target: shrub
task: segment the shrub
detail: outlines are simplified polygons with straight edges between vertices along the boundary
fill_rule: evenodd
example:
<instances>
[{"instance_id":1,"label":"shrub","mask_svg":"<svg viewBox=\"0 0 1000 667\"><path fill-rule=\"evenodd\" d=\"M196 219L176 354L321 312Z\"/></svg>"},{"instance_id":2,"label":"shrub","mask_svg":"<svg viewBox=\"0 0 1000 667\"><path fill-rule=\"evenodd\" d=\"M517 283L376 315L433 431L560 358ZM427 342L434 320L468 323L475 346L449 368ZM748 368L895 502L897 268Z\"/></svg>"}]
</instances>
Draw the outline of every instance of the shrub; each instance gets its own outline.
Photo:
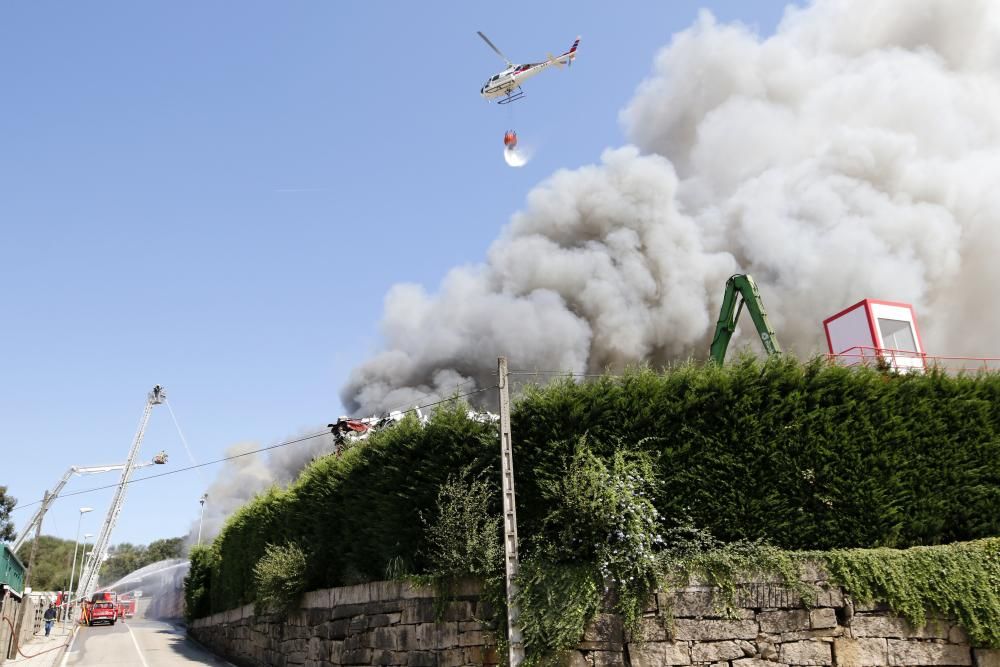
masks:
<instances>
[{"instance_id":1,"label":"shrub","mask_svg":"<svg viewBox=\"0 0 1000 667\"><path fill-rule=\"evenodd\" d=\"M450 477L439 489L434 520L425 522L425 547L430 569L436 576L451 579L470 575L482 578L503 578L504 554L501 515L493 508L498 504L499 490L482 478L469 480L459 477Z\"/></svg>"},{"instance_id":2,"label":"shrub","mask_svg":"<svg viewBox=\"0 0 1000 667\"><path fill-rule=\"evenodd\" d=\"M189 556L190 565L188 573L184 580L185 617L190 620L212 614L209 591L213 570L217 568L218 564L217 552L210 546L195 546L190 549Z\"/></svg>"},{"instance_id":3,"label":"shrub","mask_svg":"<svg viewBox=\"0 0 1000 667\"><path fill-rule=\"evenodd\" d=\"M293 543L278 546L274 545L267 545L263 556L254 567L254 581L257 591L257 601L256 608L258 612L269 609L276 609L286 613L294 610L306 588L305 572L306 568L306 556L300 547Z\"/></svg>"}]
</instances>

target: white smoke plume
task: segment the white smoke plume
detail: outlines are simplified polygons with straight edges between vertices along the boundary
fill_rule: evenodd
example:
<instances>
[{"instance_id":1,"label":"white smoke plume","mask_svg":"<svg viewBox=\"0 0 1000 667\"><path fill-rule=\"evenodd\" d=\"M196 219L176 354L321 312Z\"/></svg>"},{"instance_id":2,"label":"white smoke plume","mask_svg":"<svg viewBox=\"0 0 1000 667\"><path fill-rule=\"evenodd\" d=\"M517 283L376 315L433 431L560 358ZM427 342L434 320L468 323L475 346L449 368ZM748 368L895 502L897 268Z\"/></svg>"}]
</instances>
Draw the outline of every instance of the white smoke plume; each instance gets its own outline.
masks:
<instances>
[{"instance_id":1,"label":"white smoke plume","mask_svg":"<svg viewBox=\"0 0 1000 667\"><path fill-rule=\"evenodd\" d=\"M732 272L749 272L756 278L782 344L802 356L825 350L821 320L866 296L914 303L927 350L934 355L999 355L1000 309L993 308L992 287L1000 275L1000 196L994 182L1000 170L1000 4L992 0L818 0L805 8L789 8L774 35L763 39L741 25L721 25L707 12L658 54L653 71L620 115L631 145L605 152L598 165L557 172L528 195L526 208L512 219L481 265L453 269L434 295L415 285L397 285L387 295L382 325L385 350L357 368L341 392L346 407L363 415L450 393L456 384L470 380L486 383L495 356L506 353L517 368L599 371L636 362L706 356L724 282Z\"/></svg>"},{"instance_id":2,"label":"white smoke plume","mask_svg":"<svg viewBox=\"0 0 1000 667\"><path fill-rule=\"evenodd\" d=\"M196 518L189 531L188 544L197 544L200 526L202 543L208 543L219 533L227 520L237 509L249 500L274 485L283 486L294 480L306 465L316 458L334 451L333 435L326 434L289 446L272 450L268 453L255 452L262 447L258 443L248 442L236 444L227 449L225 453L227 457L239 456L227 461L213 483L208 487L203 519ZM319 432L324 429L317 428L308 434L302 433L292 439Z\"/></svg>"}]
</instances>

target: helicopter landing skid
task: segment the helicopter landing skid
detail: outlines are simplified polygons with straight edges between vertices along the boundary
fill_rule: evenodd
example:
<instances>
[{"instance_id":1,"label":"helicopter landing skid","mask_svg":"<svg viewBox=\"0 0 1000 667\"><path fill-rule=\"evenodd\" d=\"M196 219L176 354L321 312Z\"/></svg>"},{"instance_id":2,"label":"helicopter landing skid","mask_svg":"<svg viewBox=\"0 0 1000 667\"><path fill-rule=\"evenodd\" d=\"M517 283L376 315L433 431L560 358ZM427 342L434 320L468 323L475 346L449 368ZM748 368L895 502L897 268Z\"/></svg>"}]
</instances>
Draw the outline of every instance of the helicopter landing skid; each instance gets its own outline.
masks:
<instances>
[{"instance_id":1,"label":"helicopter landing skid","mask_svg":"<svg viewBox=\"0 0 1000 667\"><path fill-rule=\"evenodd\" d=\"M508 104L523 98L525 94L522 90L518 89L517 93L508 93L506 97L496 102L501 105Z\"/></svg>"}]
</instances>

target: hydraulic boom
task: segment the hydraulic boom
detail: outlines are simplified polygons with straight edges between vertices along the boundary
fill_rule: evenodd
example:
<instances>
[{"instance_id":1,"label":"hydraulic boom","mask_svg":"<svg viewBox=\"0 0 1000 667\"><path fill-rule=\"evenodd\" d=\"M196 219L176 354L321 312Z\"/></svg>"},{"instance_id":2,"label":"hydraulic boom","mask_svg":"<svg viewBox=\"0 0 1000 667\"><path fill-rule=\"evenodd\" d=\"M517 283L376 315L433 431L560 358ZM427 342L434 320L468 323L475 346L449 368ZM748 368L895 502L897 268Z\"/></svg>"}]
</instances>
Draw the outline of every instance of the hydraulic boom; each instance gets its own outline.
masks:
<instances>
[{"instance_id":1,"label":"hydraulic boom","mask_svg":"<svg viewBox=\"0 0 1000 667\"><path fill-rule=\"evenodd\" d=\"M50 502L56 499L73 475L95 474L124 469L125 464L84 467L82 466L73 466L69 468L60 480L49 493ZM20 532L10 548L16 553L31 533L35 526L42 517L45 507L44 502Z\"/></svg>"},{"instance_id":2,"label":"hydraulic boom","mask_svg":"<svg viewBox=\"0 0 1000 667\"><path fill-rule=\"evenodd\" d=\"M769 322L757 285L749 274L735 274L729 278L726 284L723 302L710 351L711 358L720 365L724 363L726 352L744 304L749 312L768 357L781 354L781 349L774 331Z\"/></svg>"}]
</instances>

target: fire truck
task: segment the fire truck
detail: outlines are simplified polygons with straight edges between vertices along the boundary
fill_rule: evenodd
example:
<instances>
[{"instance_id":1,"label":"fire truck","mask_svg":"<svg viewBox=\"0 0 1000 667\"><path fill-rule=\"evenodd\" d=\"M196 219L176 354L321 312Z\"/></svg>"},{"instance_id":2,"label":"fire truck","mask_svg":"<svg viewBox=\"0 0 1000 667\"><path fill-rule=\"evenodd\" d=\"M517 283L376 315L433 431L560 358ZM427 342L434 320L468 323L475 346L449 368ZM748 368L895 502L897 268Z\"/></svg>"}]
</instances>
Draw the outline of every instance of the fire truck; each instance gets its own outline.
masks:
<instances>
[{"instance_id":1,"label":"fire truck","mask_svg":"<svg viewBox=\"0 0 1000 667\"><path fill-rule=\"evenodd\" d=\"M118 597L118 616L121 618L131 618L135 616L137 604L137 601L133 595L129 594L124 594Z\"/></svg>"},{"instance_id":2,"label":"fire truck","mask_svg":"<svg viewBox=\"0 0 1000 667\"><path fill-rule=\"evenodd\" d=\"M88 600L84 600L82 611L81 622L93 627L94 623L106 623L111 625L115 624L119 616L119 605L116 592L97 592Z\"/></svg>"}]
</instances>

